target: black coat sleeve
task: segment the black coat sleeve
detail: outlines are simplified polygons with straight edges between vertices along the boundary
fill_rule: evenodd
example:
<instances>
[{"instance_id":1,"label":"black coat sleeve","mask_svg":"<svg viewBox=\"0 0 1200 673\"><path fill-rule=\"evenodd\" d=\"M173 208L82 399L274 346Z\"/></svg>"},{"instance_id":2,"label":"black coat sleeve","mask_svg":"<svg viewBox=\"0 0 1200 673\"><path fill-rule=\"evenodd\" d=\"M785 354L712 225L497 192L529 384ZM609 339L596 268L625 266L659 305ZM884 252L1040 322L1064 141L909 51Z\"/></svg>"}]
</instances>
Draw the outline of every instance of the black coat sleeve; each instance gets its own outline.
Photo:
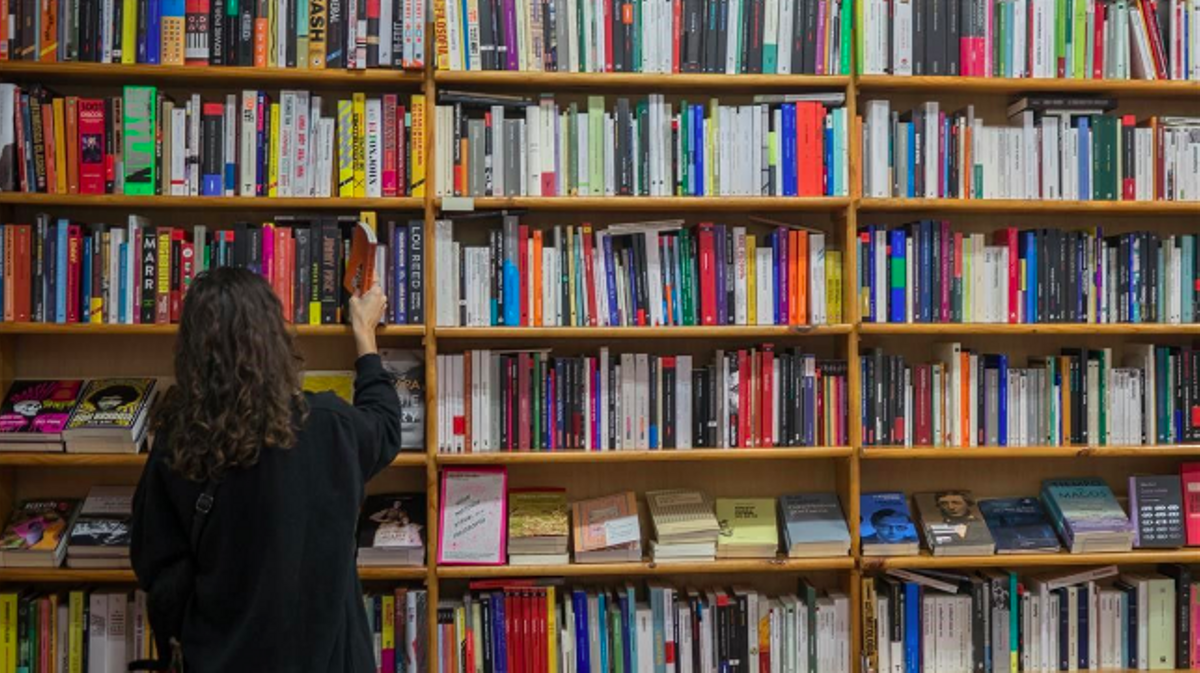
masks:
<instances>
[{"instance_id":1,"label":"black coat sleeve","mask_svg":"<svg viewBox=\"0 0 1200 673\"><path fill-rule=\"evenodd\" d=\"M356 362L355 394L352 422L358 456L363 475L368 480L389 465L401 448L401 408L392 377L384 368L377 353L361 356Z\"/></svg>"}]
</instances>

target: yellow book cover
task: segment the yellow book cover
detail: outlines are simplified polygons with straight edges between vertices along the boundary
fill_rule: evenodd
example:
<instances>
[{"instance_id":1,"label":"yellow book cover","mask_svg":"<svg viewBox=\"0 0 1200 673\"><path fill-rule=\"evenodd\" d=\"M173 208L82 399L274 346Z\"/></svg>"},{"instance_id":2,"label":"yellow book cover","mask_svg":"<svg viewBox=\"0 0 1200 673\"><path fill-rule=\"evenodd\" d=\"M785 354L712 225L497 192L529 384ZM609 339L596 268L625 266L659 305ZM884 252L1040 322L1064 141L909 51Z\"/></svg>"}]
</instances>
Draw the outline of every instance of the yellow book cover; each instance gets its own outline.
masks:
<instances>
[{"instance_id":1,"label":"yellow book cover","mask_svg":"<svg viewBox=\"0 0 1200 673\"><path fill-rule=\"evenodd\" d=\"M395 595L384 593L381 598L381 615L382 619L381 632L382 650L395 650Z\"/></svg>"},{"instance_id":2,"label":"yellow book cover","mask_svg":"<svg viewBox=\"0 0 1200 673\"><path fill-rule=\"evenodd\" d=\"M365 93L353 93L353 99L352 125L353 133L352 157L353 179L353 197L366 197L366 150Z\"/></svg>"},{"instance_id":3,"label":"yellow book cover","mask_svg":"<svg viewBox=\"0 0 1200 673\"><path fill-rule=\"evenodd\" d=\"M56 189L58 194L64 194L68 193L67 178L67 162L66 158L67 144L65 136L65 100L61 98L54 98L52 104L54 132L56 179Z\"/></svg>"},{"instance_id":4,"label":"yellow book cover","mask_svg":"<svg viewBox=\"0 0 1200 673\"><path fill-rule=\"evenodd\" d=\"M558 488L541 488L537 489L513 489L509 494L508 540L514 539L561 536L565 539L570 534L569 509L565 490Z\"/></svg>"},{"instance_id":5,"label":"yellow book cover","mask_svg":"<svg viewBox=\"0 0 1200 673\"><path fill-rule=\"evenodd\" d=\"M710 101L710 118L706 123L707 134L705 139L706 149L706 184L704 194L711 195L716 195L718 190L720 176L718 171L720 146L719 139L719 100L713 97Z\"/></svg>"},{"instance_id":6,"label":"yellow book cover","mask_svg":"<svg viewBox=\"0 0 1200 673\"><path fill-rule=\"evenodd\" d=\"M279 136L280 108L280 103L270 103L270 130L268 160L268 197L274 197L278 195L279 162L278 160L280 140Z\"/></svg>"},{"instance_id":7,"label":"yellow book cover","mask_svg":"<svg viewBox=\"0 0 1200 673\"><path fill-rule=\"evenodd\" d=\"M136 45L137 41L138 0L122 0L122 23L121 27L123 47L121 57L121 64L136 64L136 48L124 48L124 45Z\"/></svg>"},{"instance_id":8,"label":"yellow book cover","mask_svg":"<svg viewBox=\"0 0 1200 673\"><path fill-rule=\"evenodd\" d=\"M412 129L411 134L411 158L410 162L411 182L409 193L414 197L423 197L425 192L426 172L426 113L425 96L421 94L414 94L411 100Z\"/></svg>"},{"instance_id":9,"label":"yellow book cover","mask_svg":"<svg viewBox=\"0 0 1200 673\"><path fill-rule=\"evenodd\" d=\"M445 7L444 0L433 0L435 43L435 66L437 70L449 70L448 36L448 28Z\"/></svg>"},{"instance_id":10,"label":"yellow book cover","mask_svg":"<svg viewBox=\"0 0 1200 673\"><path fill-rule=\"evenodd\" d=\"M17 617L17 604L18 598L16 593L6 593L0 596L0 628L2 632L3 661L0 661L5 672L17 673L17 659L19 644L17 632L18 628Z\"/></svg>"},{"instance_id":11,"label":"yellow book cover","mask_svg":"<svg viewBox=\"0 0 1200 673\"><path fill-rule=\"evenodd\" d=\"M166 323L170 322L170 292L171 270L171 233L169 228L160 228L157 235L158 239L157 256L158 254L157 273L156 304L156 322Z\"/></svg>"},{"instance_id":12,"label":"yellow book cover","mask_svg":"<svg viewBox=\"0 0 1200 673\"><path fill-rule=\"evenodd\" d=\"M452 655L452 659L456 657L455 666L447 670L458 670L469 663L466 656L468 652L466 644L468 637L465 608L461 605L457 605L454 611L454 643L455 647ZM473 671L473 664L469 669Z\"/></svg>"},{"instance_id":13,"label":"yellow book cover","mask_svg":"<svg viewBox=\"0 0 1200 673\"><path fill-rule=\"evenodd\" d=\"M326 2L322 0L310 0L309 7L308 54L307 64L309 69L322 69L326 68L327 44L327 18L328 10Z\"/></svg>"},{"instance_id":14,"label":"yellow book cover","mask_svg":"<svg viewBox=\"0 0 1200 673\"><path fill-rule=\"evenodd\" d=\"M827 320L829 324L838 324L843 322L843 288L842 265L842 251L827 250L825 255L826 267L826 286Z\"/></svg>"},{"instance_id":15,"label":"yellow book cover","mask_svg":"<svg viewBox=\"0 0 1200 673\"><path fill-rule=\"evenodd\" d=\"M185 61L185 39L186 21L184 15L161 16L161 64L166 65L183 66Z\"/></svg>"},{"instance_id":16,"label":"yellow book cover","mask_svg":"<svg viewBox=\"0 0 1200 673\"><path fill-rule=\"evenodd\" d=\"M304 391L315 393L324 392L333 392L348 403L353 403L354 373L349 371L310 371L304 373L302 387ZM319 303L317 314L319 315Z\"/></svg>"},{"instance_id":17,"label":"yellow book cover","mask_svg":"<svg viewBox=\"0 0 1200 673\"><path fill-rule=\"evenodd\" d=\"M757 325L756 268L756 253L757 245L755 236L749 234L746 238L747 282L748 289L747 294L748 313L747 320L747 325Z\"/></svg>"},{"instance_id":18,"label":"yellow book cover","mask_svg":"<svg viewBox=\"0 0 1200 673\"><path fill-rule=\"evenodd\" d=\"M553 585L545 586L547 615L546 632L550 634L558 633L556 614L556 603L555 588ZM547 639L548 643L547 654L547 671L553 672L558 671L559 665L557 647L557 638L551 637Z\"/></svg>"},{"instance_id":19,"label":"yellow book cover","mask_svg":"<svg viewBox=\"0 0 1200 673\"><path fill-rule=\"evenodd\" d=\"M267 2L267 51L266 55L267 67L273 68L278 67L277 56L278 45L277 40L280 34L278 27L278 16L275 2Z\"/></svg>"},{"instance_id":20,"label":"yellow book cover","mask_svg":"<svg viewBox=\"0 0 1200 673\"><path fill-rule=\"evenodd\" d=\"M69 596L68 651L68 673L83 673L83 650L84 646L83 637L84 624L83 619L86 598L83 591L71 591Z\"/></svg>"},{"instance_id":21,"label":"yellow book cover","mask_svg":"<svg viewBox=\"0 0 1200 673\"><path fill-rule=\"evenodd\" d=\"M354 197L354 106L352 100L338 100L337 109L338 172L338 197Z\"/></svg>"},{"instance_id":22,"label":"yellow book cover","mask_svg":"<svg viewBox=\"0 0 1200 673\"><path fill-rule=\"evenodd\" d=\"M776 548L778 543L778 530L776 522L776 504L774 498L717 498L715 506L716 515L720 529L718 540L718 556L724 551L735 551L740 548Z\"/></svg>"}]
</instances>

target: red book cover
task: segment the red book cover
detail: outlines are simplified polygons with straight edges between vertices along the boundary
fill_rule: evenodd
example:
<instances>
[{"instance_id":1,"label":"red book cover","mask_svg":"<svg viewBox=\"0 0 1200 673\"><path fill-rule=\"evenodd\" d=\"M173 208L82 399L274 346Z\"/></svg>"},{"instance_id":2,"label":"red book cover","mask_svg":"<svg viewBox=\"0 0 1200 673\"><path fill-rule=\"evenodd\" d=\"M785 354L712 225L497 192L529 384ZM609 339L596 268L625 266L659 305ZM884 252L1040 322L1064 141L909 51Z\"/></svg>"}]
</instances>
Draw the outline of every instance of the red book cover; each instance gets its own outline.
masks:
<instances>
[{"instance_id":1,"label":"red book cover","mask_svg":"<svg viewBox=\"0 0 1200 673\"><path fill-rule=\"evenodd\" d=\"M177 323L180 318L182 303L183 275L182 248L184 241L183 228L174 228L171 232L171 272L170 295L170 323Z\"/></svg>"},{"instance_id":2,"label":"red book cover","mask_svg":"<svg viewBox=\"0 0 1200 673\"><path fill-rule=\"evenodd\" d=\"M524 612L524 628L525 658L526 670L536 672L538 668L537 663L538 658L537 641L537 618L534 608L534 589L530 587L523 592Z\"/></svg>"},{"instance_id":3,"label":"red book cover","mask_svg":"<svg viewBox=\"0 0 1200 673\"><path fill-rule=\"evenodd\" d=\"M181 271L182 277L181 302L186 300L186 293L195 276L195 247L193 242L184 241L181 246Z\"/></svg>"},{"instance_id":4,"label":"red book cover","mask_svg":"<svg viewBox=\"0 0 1200 673\"><path fill-rule=\"evenodd\" d=\"M105 105L102 99L80 98L78 104L78 129L80 142L79 159L80 194L105 194L106 166L107 161L105 151L106 144Z\"/></svg>"},{"instance_id":5,"label":"red book cover","mask_svg":"<svg viewBox=\"0 0 1200 673\"><path fill-rule=\"evenodd\" d=\"M392 197L396 195L397 183L397 129L396 118L398 98L396 94L384 94L383 99L383 152L381 190L384 197Z\"/></svg>"},{"instance_id":6,"label":"red book cover","mask_svg":"<svg viewBox=\"0 0 1200 673\"><path fill-rule=\"evenodd\" d=\"M187 40L185 51L185 65L192 66L209 66L211 37L210 22L210 0L185 0L185 33ZM266 62L260 66L255 62L255 67L266 67Z\"/></svg>"},{"instance_id":7,"label":"red book cover","mask_svg":"<svg viewBox=\"0 0 1200 673\"><path fill-rule=\"evenodd\" d=\"M1019 258L1017 241L1018 237L1015 227L1010 227L993 232L993 244L1007 247L1008 253L1007 286L1008 302L1008 312L1007 321L1011 324L1017 324L1018 318L1020 285L1019 280Z\"/></svg>"},{"instance_id":8,"label":"red book cover","mask_svg":"<svg viewBox=\"0 0 1200 673\"><path fill-rule=\"evenodd\" d=\"M785 270L788 276L788 285L789 291L787 324L793 325L798 324L798 315L797 272L799 245L798 236L799 232L794 230L787 230L788 264Z\"/></svg>"},{"instance_id":9,"label":"red book cover","mask_svg":"<svg viewBox=\"0 0 1200 673\"><path fill-rule=\"evenodd\" d=\"M28 322L31 318L31 297L32 237L32 225L15 225L15 235L16 243L14 273L16 280L14 291L14 317L17 322Z\"/></svg>"},{"instance_id":10,"label":"red book cover","mask_svg":"<svg viewBox=\"0 0 1200 673\"><path fill-rule=\"evenodd\" d=\"M1133 166L1128 166L1127 171L1128 177L1122 178L1122 200L1136 200L1136 179ZM1136 118L1132 115L1124 115L1121 117L1122 131L1122 140L1128 140L1133 138L1133 130L1136 126Z\"/></svg>"},{"instance_id":11,"label":"red book cover","mask_svg":"<svg viewBox=\"0 0 1200 673\"><path fill-rule=\"evenodd\" d=\"M15 262L16 257L15 244L16 233L14 226L2 227L4 252L3 263L3 320L11 323L15 318L14 290Z\"/></svg>"},{"instance_id":12,"label":"red book cover","mask_svg":"<svg viewBox=\"0 0 1200 673\"><path fill-rule=\"evenodd\" d=\"M931 419L930 410L930 367L927 363L913 366L914 408L913 414L915 423L914 430L914 445L931 445L930 424Z\"/></svg>"},{"instance_id":13,"label":"red book cover","mask_svg":"<svg viewBox=\"0 0 1200 673\"><path fill-rule=\"evenodd\" d=\"M509 671L525 670L519 666L523 662L517 644L517 640L519 633L519 596L516 589L505 588L504 592L505 606L505 622L504 626L506 641L510 645L506 650L507 665Z\"/></svg>"},{"instance_id":14,"label":"red book cover","mask_svg":"<svg viewBox=\"0 0 1200 673\"><path fill-rule=\"evenodd\" d=\"M960 231L953 234L953 243L955 252L954 257L954 261L953 278L961 284L963 275L963 252L962 235Z\"/></svg>"},{"instance_id":15,"label":"red book cover","mask_svg":"<svg viewBox=\"0 0 1200 673\"><path fill-rule=\"evenodd\" d=\"M594 264L594 247L592 229L590 224L585 223L581 227L581 235L583 244L584 260L584 277L585 295L587 300L588 320L588 325L593 327L597 326L597 310L596 295L599 290L595 287Z\"/></svg>"},{"instance_id":16,"label":"red book cover","mask_svg":"<svg viewBox=\"0 0 1200 673\"><path fill-rule=\"evenodd\" d=\"M751 368L747 351L739 348L738 355L738 433L738 441L737 446L743 448L750 446L748 440L750 432L749 422L750 414L750 393L749 376Z\"/></svg>"},{"instance_id":17,"label":"red book cover","mask_svg":"<svg viewBox=\"0 0 1200 673\"><path fill-rule=\"evenodd\" d=\"M716 325L716 282L714 270L714 232L712 223L701 223L698 228L698 240L700 271L701 322L704 326Z\"/></svg>"},{"instance_id":18,"label":"red book cover","mask_svg":"<svg viewBox=\"0 0 1200 673\"><path fill-rule=\"evenodd\" d=\"M807 196L810 188L811 176L808 169L808 157L815 149L811 147L812 139L812 134L809 127L811 122L810 112L812 103L798 102L796 106L795 120L796 128L796 164L795 168L797 179L796 190L798 196Z\"/></svg>"},{"instance_id":19,"label":"red book cover","mask_svg":"<svg viewBox=\"0 0 1200 673\"><path fill-rule=\"evenodd\" d=\"M1158 5L1157 0L1141 0L1142 15L1149 35L1149 41L1157 77L1161 79L1168 79L1168 65L1158 18Z\"/></svg>"},{"instance_id":20,"label":"red book cover","mask_svg":"<svg viewBox=\"0 0 1200 673\"><path fill-rule=\"evenodd\" d=\"M408 180L407 176L408 166L408 136L406 122L406 106L398 105L396 113L396 140L397 144L396 163L396 173L397 179L396 196L406 196L408 192Z\"/></svg>"},{"instance_id":21,"label":"red book cover","mask_svg":"<svg viewBox=\"0 0 1200 673\"><path fill-rule=\"evenodd\" d=\"M1104 46L1105 25L1107 13L1107 3L1103 0L1095 0L1094 7L1094 63L1093 67L1092 78L1098 80L1103 78L1104 64L1104 55L1105 51Z\"/></svg>"},{"instance_id":22,"label":"red book cover","mask_svg":"<svg viewBox=\"0 0 1200 673\"><path fill-rule=\"evenodd\" d=\"M529 231L528 225L518 225L518 267L520 282L520 326L530 326L529 277L530 264L528 259Z\"/></svg>"},{"instance_id":23,"label":"red book cover","mask_svg":"<svg viewBox=\"0 0 1200 673\"><path fill-rule=\"evenodd\" d=\"M47 193L57 193L57 168L53 112L53 106L48 103L42 106L42 116L43 134L45 146L45 165L47 188Z\"/></svg>"},{"instance_id":24,"label":"red book cover","mask_svg":"<svg viewBox=\"0 0 1200 673\"><path fill-rule=\"evenodd\" d=\"M16 112L16 123L14 123L16 135L16 143L18 174L20 187L20 191L24 192L37 191L30 189L30 177L27 170L28 162L24 124L18 120L23 120L28 107L28 97L20 93L20 88L14 94L14 108Z\"/></svg>"},{"instance_id":25,"label":"red book cover","mask_svg":"<svg viewBox=\"0 0 1200 673\"><path fill-rule=\"evenodd\" d=\"M680 37L683 32L682 23L682 0L673 0L672 5L672 50L671 73L680 73L681 55L681 41Z\"/></svg>"},{"instance_id":26,"label":"red book cover","mask_svg":"<svg viewBox=\"0 0 1200 673\"><path fill-rule=\"evenodd\" d=\"M517 357L518 371L519 416L518 420L519 450L527 452L530 448L531 405L530 400L530 371L531 367L530 356L528 352L520 352Z\"/></svg>"},{"instance_id":27,"label":"red book cover","mask_svg":"<svg viewBox=\"0 0 1200 673\"><path fill-rule=\"evenodd\" d=\"M769 344L763 345L761 372L761 391L760 416L761 420L760 445L767 448L775 446L773 406L774 395L773 384L774 360L773 346Z\"/></svg>"},{"instance_id":28,"label":"red book cover","mask_svg":"<svg viewBox=\"0 0 1200 673\"><path fill-rule=\"evenodd\" d=\"M608 28L604 30L604 72L614 72L614 39L613 20L611 2L603 2L603 15L604 26Z\"/></svg>"},{"instance_id":29,"label":"red book cover","mask_svg":"<svg viewBox=\"0 0 1200 673\"><path fill-rule=\"evenodd\" d=\"M1186 537L1188 546L1200 546L1200 463L1184 463L1181 468L1182 486L1186 524Z\"/></svg>"},{"instance_id":30,"label":"red book cover","mask_svg":"<svg viewBox=\"0 0 1200 673\"><path fill-rule=\"evenodd\" d=\"M67 275L68 286L67 291L67 308L66 315L68 323L77 323L80 319L80 279L82 263L82 235L80 226L72 223L68 228L68 245L67 258L68 262Z\"/></svg>"}]
</instances>

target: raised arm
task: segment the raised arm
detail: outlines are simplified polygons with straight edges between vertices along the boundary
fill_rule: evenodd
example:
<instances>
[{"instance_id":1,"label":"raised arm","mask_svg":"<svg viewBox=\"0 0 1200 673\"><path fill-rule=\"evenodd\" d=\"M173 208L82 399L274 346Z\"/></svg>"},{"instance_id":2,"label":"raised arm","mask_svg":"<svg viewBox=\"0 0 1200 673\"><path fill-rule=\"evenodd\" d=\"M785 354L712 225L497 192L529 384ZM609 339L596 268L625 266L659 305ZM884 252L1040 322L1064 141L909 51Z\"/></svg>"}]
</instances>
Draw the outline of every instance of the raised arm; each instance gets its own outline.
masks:
<instances>
[{"instance_id":1,"label":"raised arm","mask_svg":"<svg viewBox=\"0 0 1200 673\"><path fill-rule=\"evenodd\" d=\"M359 357L356 363L354 429L360 462L365 479L369 479L390 464L400 450L401 440L401 409L392 378L384 369L377 350L375 331L386 307L386 298L377 284L369 292L349 299L350 318Z\"/></svg>"}]
</instances>

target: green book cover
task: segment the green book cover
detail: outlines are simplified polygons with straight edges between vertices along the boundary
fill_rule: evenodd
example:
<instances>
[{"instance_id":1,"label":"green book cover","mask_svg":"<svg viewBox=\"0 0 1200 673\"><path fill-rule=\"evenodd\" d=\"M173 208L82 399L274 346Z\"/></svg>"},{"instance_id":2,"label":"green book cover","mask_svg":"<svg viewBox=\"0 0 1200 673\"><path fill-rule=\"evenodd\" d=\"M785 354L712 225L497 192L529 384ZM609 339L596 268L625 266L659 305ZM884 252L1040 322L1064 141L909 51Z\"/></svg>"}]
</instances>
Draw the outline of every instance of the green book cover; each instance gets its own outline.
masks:
<instances>
[{"instance_id":1,"label":"green book cover","mask_svg":"<svg viewBox=\"0 0 1200 673\"><path fill-rule=\"evenodd\" d=\"M681 229L677 241L679 248L678 258L679 262L681 315L683 324L690 326L696 324L693 318L692 277L690 268L691 232L687 229Z\"/></svg>"},{"instance_id":2,"label":"green book cover","mask_svg":"<svg viewBox=\"0 0 1200 673\"><path fill-rule=\"evenodd\" d=\"M844 0L841 15L841 27L839 35L840 74L845 75L850 75L850 66L851 36L853 32L851 19L853 14L853 6L862 3L855 3L854 0ZM790 48L789 44L781 48Z\"/></svg>"},{"instance_id":3,"label":"green book cover","mask_svg":"<svg viewBox=\"0 0 1200 673\"><path fill-rule=\"evenodd\" d=\"M588 181L590 186L594 185L597 191L594 196L605 196L604 183L604 157L603 152L604 144L603 140L604 118L604 96L588 96L588 128L589 176Z\"/></svg>"},{"instance_id":4,"label":"green book cover","mask_svg":"<svg viewBox=\"0 0 1200 673\"><path fill-rule=\"evenodd\" d=\"M1094 350L1089 353L1089 358L1098 361L1098 383L1097 388L1100 399L1098 406L1098 420L1097 424L1098 436L1095 444L1102 446L1108 446L1108 426L1107 409L1108 405L1104 402L1107 398L1108 383L1106 350L1100 350Z\"/></svg>"},{"instance_id":5,"label":"green book cover","mask_svg":"<svg viewBox=\"0 0 1200 673\"><path fill-rule=\"evenodd\" d=\"M1089 38L1091 34L1088 30L1088 23L1087 0L1073 0L1073 23L1072 40L1073 48L1072 71L1067 75L1078 79L1088 77L1086 70Z\"/></svg>"},{"instance_id":6,"label":"green book cover","mask_svg":"<svg viewBox=\"0 0 1200 673\"><path fill-rule=\"evenodd\" d=\"M805 615L808 625L808 641L807 645L808 671L818 671L817 658L817 623L816 619L817 591L815 587L802 577L799 587L799 596L805 607Z\"/></svg>"},{"instance_id":7,"label":"green book cover","mask_svg":"<svg viewBox=\"0 0 1200 673\"><path fill-rule=\"evenodd\" d=\"M124 116L123 125L124 183L124 193L128 195L153 195L157 184L155 158L156 152L156 141L155 134L156 122L155 111L156 89L152 86L125 86L124 90L123 103Z\"/></svg>"},{"instance_id":8,"label":"green book cover","mask_svg":"<svg viewBox=\"0 0 1200 673\"><path fill-rule=\"evenodd\" d=\"M644 99L635 105L634 130L634 172L636 176L637 194L649 194L649 172L642 162L641 157L648 157L648 147L638 147L646 142L647 135L642 132L644 122L648 126L648 101Z\"/></svg>"},{"instance_id":9,"label":"green book cover","mask_svg":"<svg viewBox=\"0 0 1200 673\"><path fill-rule=\"evenodd\" d=\"M681 151L680 162L682 166L680 177L680 184L677 190L679 196L690 195L689 188L690 169L691 165L690 156L692 141L690 117L690 107L687 101L683 100L680 104L681 125Z\"/></svg>"},{"instance_id":10,"label":"green book cover","mask_svg":"<svg viewBox=\"0 0 1200 673\"><path fill-rule=\"evenodd\" d=\"M778 546L778 529L776 519L776 504L774 498L717 498L715 506L715 510L720 530L718 540L718 553L735 550L740 547Z\"/></svg>"},{"instance_id":11,"label":"green book cover","mask_svg":"<svg viewBox=\"0 0 1200 673\"><path fill-rule=\"evenodd\" d=\"M1149 599L1148 622L1149 641L1147 646L1149 670L1170 670L1176 668L1176 654L1174 637L1176 637L1176 599L1173 579L1150 574L1147 578Z\"/></svg>"},{"instance_id":12,"label":"green book cover","mask_svg":"<svg viewBox=\"0 0 1200 673\"><path fill-rule=\"evenodd\" d=\"M1070 79L1073 75L1073 65L1076 33L1074 19L1076 0L1059 0L1059 4L1063 5L1061 13L1056 15L1056 27L1061 25L1064 36L1062 49L1057 52L1058 59L1063 65L1063 76Z\"/></svg>"},{"instance_id":13,"label":"green book cover","mask_svg":"<svg viewBox=\"0 0 1200 673\"><path fill-rule=\"evenodd\" d=\"M568 134L569 138L568 149L574 152L579 146L578 137L578 106L577 102L572 102L569 109L568 120ZM568 163L568 194L572 196L578 195L586 185L580 178L587 176L581 176L578 169L579 160L576 158Z\"/></svg>"},{"instance_id":14,"label":"green book cover","mask_svg":"<svg viewBox=\"0 0 1200 673\"><path fill-rule=\"evenodd\" d=\"M630 70L634 72L642 72L642 49L643 7L646 0L632 0L634 17L632 26L628 26L627 30L632 29L633 36L632 53L632 62Z\"/></svg>"},{"instance_id":15,"label":"green book cover","mask_svg":"<svg viewBox=\"0 0 1200 673\"><path fill-rule=\"evenodd\" d=\"M1008 38L1011 3L1006 0L1002 0L997 8L996 14L998 27L993 58L997 77L1009 77L1007 60L1005 56L1005 47Z\"/></svg>"},{"instance_id":16,"label":"green book cover","mask_svg":"<svg viewBox=\"0 0 1200 673\"><path fill-rule=\"evenodd\" d=\"M615 673L625 673L624 660L623 654L624 650L624 630L621 623L621 616L620 609L615 600L609 602L608 618L610 626L609 631L612 635L613 639L611 650Z\"/></svg>"},{"instance_id":17,"label":"green book cover","mask_svg":"<svg viewBox=\"0 0 1200 673\"><path fill-rule=\"evenodd\" d=\"M1116 200L1118 195L1118 174L1117 165L1119 120L1116 116L1102 115L1091 116L1093 131L1093 200Z\"/></svg>"},{"instance_id":18,"label":"green book cover","mask_svg":"<svg viewBox=\"0 0 1200 673\"><path fill-rule=\"evenodd\" d=\"M1068 0L1057 0L1055 12L1055 47L1052 64L1055 69L1053 76L1057 73L1057 63L1061 60L1066 58L1067 50L1066 46L1067 42L1067 28L1069 20L1068 8L1067 6Z\"/></svg>"}]
</instances>

